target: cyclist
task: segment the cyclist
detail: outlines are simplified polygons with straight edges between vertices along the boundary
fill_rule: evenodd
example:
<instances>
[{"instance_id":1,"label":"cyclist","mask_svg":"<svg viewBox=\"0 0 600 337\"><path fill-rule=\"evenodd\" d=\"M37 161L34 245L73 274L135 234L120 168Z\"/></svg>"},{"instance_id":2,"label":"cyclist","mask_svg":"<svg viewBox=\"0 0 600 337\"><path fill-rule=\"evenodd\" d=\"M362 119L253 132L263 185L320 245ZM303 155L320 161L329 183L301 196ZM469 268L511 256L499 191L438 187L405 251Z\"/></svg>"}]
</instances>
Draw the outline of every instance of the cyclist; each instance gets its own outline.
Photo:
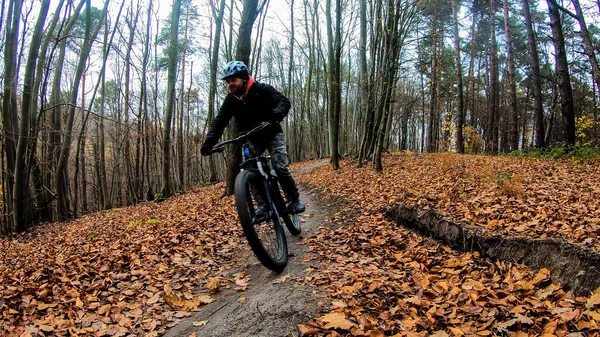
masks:
<instances>
[{"instance_id":1,"label":"cyclist","mask_svg":"<svg viewBox=\"0 0 600 337\"><path fill-rule=\"evenodd\" d=\"M298 189L289 169L285 138L280 123L286 116L290 108L290 102L283 94L270 85L255 81L249 74L247 66L241 61L234 60L227 63L222 72L222 78L225 82L229 93L225 98L217 115L213 120L205 140L201 148L201 154L205 156L210 155L214 146L222 135L231 118L235 118L241 131L248 131L264 122L272 122L271 126L249 139L254 148L259 154L268 149L271 156L271 162L282 187L290 200L293 213L300 213L305 211L305 205L299 198ZM256 209L257 216L263 215L266 207L262 203L262 198L257 198L261 203Z\"/></svg>"}]
</instances>

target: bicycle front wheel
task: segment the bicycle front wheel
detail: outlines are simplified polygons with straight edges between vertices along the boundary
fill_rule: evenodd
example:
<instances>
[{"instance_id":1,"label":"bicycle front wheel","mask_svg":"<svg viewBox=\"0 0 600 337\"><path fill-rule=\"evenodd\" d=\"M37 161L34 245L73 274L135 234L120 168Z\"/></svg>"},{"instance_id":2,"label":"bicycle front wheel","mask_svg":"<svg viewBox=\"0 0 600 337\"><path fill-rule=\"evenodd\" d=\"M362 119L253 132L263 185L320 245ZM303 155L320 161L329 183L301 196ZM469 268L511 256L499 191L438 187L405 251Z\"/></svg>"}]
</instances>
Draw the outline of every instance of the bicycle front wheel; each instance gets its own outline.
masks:
<instances>
[{"instance_id":1,"label":"bicycle front wheel","mask_svg":"<svg viewBox=\"0 0 600 337\"><path fill-rule=\"evenodd\" d=\"M281 272L287 265L288 257L287 244L279 213L276 207L269 204L265 193L264 179L258 172L242 170L236 178L235 187L235 194L236 206L242 227L244 233L255 255L264 266L276 272ZM258 218L256 214L258 203L256 199L259 195L264 200L265 212L264 216Z\"/></svg>"},{"instance_id":2,"label":"bicycle front wheel","mask_svg":"<svg viewBox=\"0 0 600 337\"><path fill-rule=\"evenodd\" d=\"M297 215L290 212L282 196L284 194L283 190L278 182L272 184L277 187L274 192L275 197L280 207L280 212L282 219L289 231L293 236L298 236L301 232L301 225L298 213Z\"/></svg>"}]
</instances>

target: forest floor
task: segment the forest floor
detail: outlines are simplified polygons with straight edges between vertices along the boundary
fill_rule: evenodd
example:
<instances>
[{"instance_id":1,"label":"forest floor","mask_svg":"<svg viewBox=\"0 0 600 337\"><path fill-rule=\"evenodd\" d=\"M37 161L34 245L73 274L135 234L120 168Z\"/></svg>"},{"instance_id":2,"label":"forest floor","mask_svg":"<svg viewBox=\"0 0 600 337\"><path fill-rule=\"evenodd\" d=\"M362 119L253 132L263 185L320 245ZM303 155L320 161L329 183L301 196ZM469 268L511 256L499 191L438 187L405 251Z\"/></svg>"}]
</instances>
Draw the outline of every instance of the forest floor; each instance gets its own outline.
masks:
<instances>
[{"instance_id":1,"label":"forest floor","mask_svg":"<svg viewBox=\"0 0 600 337\"><path fill-rule=\"evenodd\" d=\"M69 223L57 223L39 226L22 235L0 240L0 336L46 335L177 336L470 336L507 335L514 336L600 336L600 269L600 164L566 161L443 154L395 153L384 157L384 173L357 167L355 161L345 159L337 172L321 160L294 165L295 175L302 186L302 196L309 204L302 223L304 231L298 238L289 237L290 264L279 276L261 267L252 255L237 222L233 198L221 198L223 184L200 188L159 203L148 203L86 216Z\"/></svg>"}]
</instances>

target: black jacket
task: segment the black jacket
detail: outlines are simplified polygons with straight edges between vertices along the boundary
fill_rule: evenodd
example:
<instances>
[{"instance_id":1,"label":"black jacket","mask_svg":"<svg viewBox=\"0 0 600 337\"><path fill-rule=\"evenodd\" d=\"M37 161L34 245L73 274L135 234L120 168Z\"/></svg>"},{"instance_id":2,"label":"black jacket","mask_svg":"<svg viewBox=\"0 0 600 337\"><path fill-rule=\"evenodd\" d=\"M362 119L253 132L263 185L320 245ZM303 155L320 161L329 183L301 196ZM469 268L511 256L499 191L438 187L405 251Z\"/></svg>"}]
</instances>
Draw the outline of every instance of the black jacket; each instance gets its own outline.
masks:
<instances>
[{"instance_id":1,"label":"black jacket","mask_svg":"<svg viewBox=\"0 0 600 337\"><path fill-rule=\"evenodd\" d=\"M254 82L247 94L245 101L243 101L231 94L227 95L217 115L213 120L202 148L212 148L218 141L233 116L237 122L240 132L250 130L257 126L261 123L266 121L281 122L288 113L290 106L290 102L284 95L269 84ZM270 127L263 130L250 141L256 142L267 143L275 134L283 132L279 123L275 123Z\"/></svg>"}]
</instances>

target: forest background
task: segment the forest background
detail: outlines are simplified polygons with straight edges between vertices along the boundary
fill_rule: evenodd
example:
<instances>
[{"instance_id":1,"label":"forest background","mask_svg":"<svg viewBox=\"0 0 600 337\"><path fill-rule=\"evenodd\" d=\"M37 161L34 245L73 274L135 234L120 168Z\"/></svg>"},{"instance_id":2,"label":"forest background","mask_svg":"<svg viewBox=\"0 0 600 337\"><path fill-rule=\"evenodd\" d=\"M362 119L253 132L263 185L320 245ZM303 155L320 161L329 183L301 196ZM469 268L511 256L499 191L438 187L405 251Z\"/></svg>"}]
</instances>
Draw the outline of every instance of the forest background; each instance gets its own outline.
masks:
<instances>
[{"instance_id":1,"label":"forest background","mask_svg":"<svg viewBox=\"0 0 600 337\"><path fill-rule=\"evenodd\" d=\"M390 151L555 155L570 153L585 159L596 155L600 130L598 111L600 72L598 64L600 1L548 1L334 0L175 0L171 6L152 0L117 1L61 0L3 0L0 16L2 108L2 187L0 233L20 232L40 222L72 219L82 214L164 198L193 186L233 177L237 152L208 158L200 156L200 146L226 92L218 79L220 66L237 57L241 41L251 46L247 60L252 75L259 81L270 83L288 96L293 104L284 126L291 161L330 157L335 169L341 156L356 156L360 165L370 164L382 171L382 153ZM248 42L238 38L251 30ZM252 13L250 20L241 20L246 12Z\"/></svg>"}]
</instances>

